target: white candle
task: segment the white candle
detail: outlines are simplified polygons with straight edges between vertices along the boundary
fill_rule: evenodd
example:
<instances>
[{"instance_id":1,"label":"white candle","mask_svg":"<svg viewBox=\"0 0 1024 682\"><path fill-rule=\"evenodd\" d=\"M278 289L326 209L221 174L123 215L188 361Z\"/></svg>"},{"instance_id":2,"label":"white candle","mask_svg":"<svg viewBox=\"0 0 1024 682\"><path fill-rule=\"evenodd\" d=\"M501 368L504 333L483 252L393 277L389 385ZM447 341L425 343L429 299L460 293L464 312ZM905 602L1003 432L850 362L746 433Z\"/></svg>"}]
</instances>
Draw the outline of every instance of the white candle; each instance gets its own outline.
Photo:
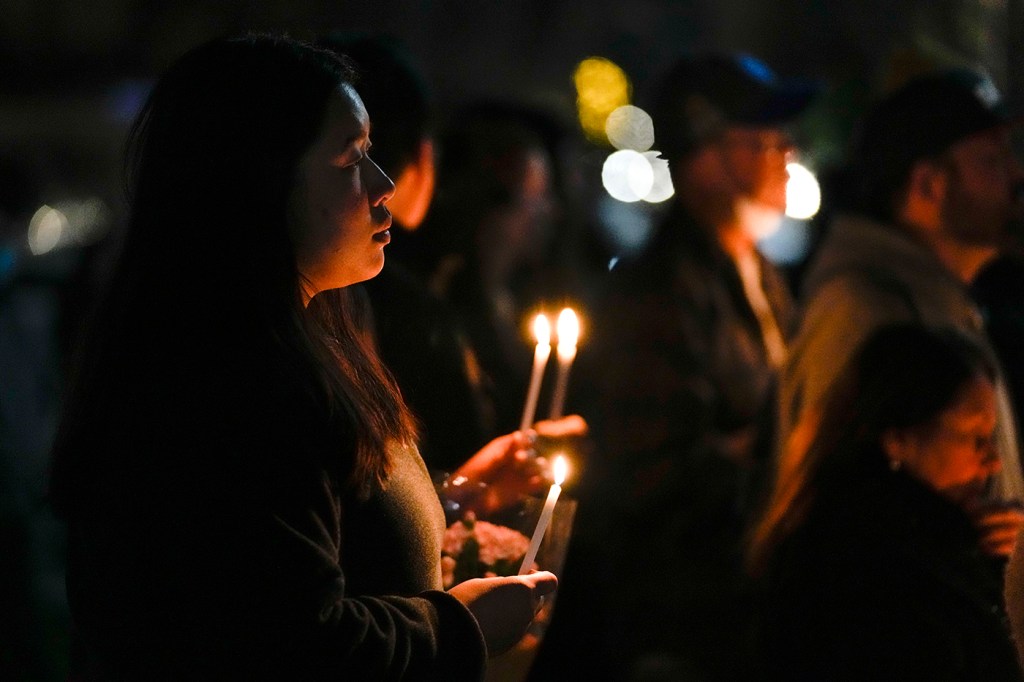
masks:
<instances>
[{"instance_id":1,"label":"white candle","mask_svg":"<svg viewBox=\"0 0 1024 682\"><path fill-rule=\"evenodd\" d=\"M541 383L546 365L551 352L550 339L550 324L544 314L538 314L534 322L534 333L537 340L531 377L521 422L519 430L524 431L530 428L533 424Z\"/></svg>"},{"instance_id":2,"label":"white candle","mask_svg":"<svg viewBox=\"0 0 1024 682\"><path fill-rule=\"evenodd\" d=\"M558 371L551 406L550 419L560 419L563 415L564 405L566 397L569 372L577 351L577 344L579 333L579 324L575 312L570 308L564 308L559 315L556 327L558 338L557 354L558 358Z\"/></svg>"},{"instance_id":3,"label":"white candle","mask_svg":"<svg viewBox=\"0 0 1024 682\"><path fill-rule=\"evenodd\" d=\"M523 575L529 573L533 566L541 543L551 520L556 503L561 491L561 485L564 481L567 473L567 462L564 456L559 456L554 460L553 469L554 483L551 487L527 551L520 568L519 575Z\"/></svg>"}]
</instances>

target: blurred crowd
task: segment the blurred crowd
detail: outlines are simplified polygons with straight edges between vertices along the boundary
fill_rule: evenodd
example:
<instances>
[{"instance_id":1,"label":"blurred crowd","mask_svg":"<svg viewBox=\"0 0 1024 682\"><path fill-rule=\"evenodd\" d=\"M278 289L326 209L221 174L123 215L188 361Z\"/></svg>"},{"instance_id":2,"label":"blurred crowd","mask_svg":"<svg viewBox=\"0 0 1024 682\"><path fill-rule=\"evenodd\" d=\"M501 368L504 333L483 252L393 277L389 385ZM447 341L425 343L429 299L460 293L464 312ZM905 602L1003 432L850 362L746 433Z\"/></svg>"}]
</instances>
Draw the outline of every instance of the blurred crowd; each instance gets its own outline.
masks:
<instances>
[{"instance_id":1,"label":"blurred crowd","mask_svg":"<svg viewBox=\"0 0 1024 682\"><path fill-rule=\"evenodd\" d=\"M538 452L570 451L576 473L565 489L579 506L553 612L527 673L530 680L938 679L1019 680L1023 674L1013 636L1024 638L1024 564L1013 552L1024 518L1020 423L1024 416L1024 171L1011 143L1018 118L985 74L967 69L925 69L877 96L851 133L843 165L823 176L823 207L813 223L813 249L797 268L772 262L758 247L785 219L789 163L799 157L799 121L826 93L826 85L780 77L758 58L744 54L704 53L683 55L646 88L646 102L674 189L642 247L621 251L601 230L578 165L587 144L573 126L547 111L510 101L485 101L443 112L412 55L400 43L377 36L333 33L318 43L355 63L355 87L372 121L370 156L396 186L387 204L393 217L382 274L353 287L361 328L393 377L418 424L419 450L430 472L452 472L495 437L518 429L531 375L529 321L536 312L574 305L585 321L564 412L583 417L587 428L538 427ZM47 502L50 453L75 342L119 244L120 229L93 245L32 256L20 242L41 197L28 174L13 162L0 165L0 652L0 679L64 680L70 662L72 619L64 594L65 532Z\"/></svg>"}]
</instances>

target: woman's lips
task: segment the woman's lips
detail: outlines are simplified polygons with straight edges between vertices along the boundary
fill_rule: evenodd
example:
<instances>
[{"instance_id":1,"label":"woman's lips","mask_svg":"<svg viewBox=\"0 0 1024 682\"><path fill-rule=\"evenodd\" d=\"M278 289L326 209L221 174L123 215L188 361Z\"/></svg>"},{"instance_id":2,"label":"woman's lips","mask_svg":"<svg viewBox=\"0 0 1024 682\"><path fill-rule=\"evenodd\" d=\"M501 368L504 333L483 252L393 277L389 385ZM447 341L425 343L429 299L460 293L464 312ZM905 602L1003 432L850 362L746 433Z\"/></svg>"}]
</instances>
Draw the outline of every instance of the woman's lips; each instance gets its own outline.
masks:
<instances>
[{"instance_id":1,"label":"woman's lips","mask_svg":"<svg viewBox=\"0 0 1024 682\"><path fill-rule=\"evenodd\" d=\"M381 224L381 229L372 235L373 239L379 243L386 244L390 242L391 237L389 229L392 224L392 217L389 211L387 212L384 219Z\"/></svg>"}]
</instances>

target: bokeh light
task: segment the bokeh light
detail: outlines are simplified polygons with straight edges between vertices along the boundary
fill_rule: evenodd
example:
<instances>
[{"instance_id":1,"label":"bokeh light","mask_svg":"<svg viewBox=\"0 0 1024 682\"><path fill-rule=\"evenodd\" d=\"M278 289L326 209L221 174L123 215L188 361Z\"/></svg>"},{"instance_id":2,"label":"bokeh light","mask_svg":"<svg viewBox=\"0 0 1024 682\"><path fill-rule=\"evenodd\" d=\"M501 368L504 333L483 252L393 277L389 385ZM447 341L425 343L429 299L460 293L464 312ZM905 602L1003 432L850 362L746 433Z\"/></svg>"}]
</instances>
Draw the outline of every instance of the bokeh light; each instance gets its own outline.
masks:
<instances>
[{"instance_id":1,"label":"bokeh light","mask_svg":"<svg viewBox=\"0 0 1024 682\"><path fill-rule=\"evenodd\" d=\"M55 208L66 216L67 222L62 238L63 242L71 242L79 246L95 243L107 235L112 218L111 211L105 202L99 197L91 197L81 200L74 200L55 204Z\"/></svg>"},{"instance_id":2,"label":"bokeh light","mask_svg":"<svg viewBox=\"0 0 1024 682\"><path fill-rule=\"evenodd\" d=\"M660 203L674 196L674 188L671 178L668 161L659 157L660 151L650 151L643 153L652 167L653 175L653 182L650 191L643 197L644 201L651 203Z\"/></svg>"},{"instance_id":3,"label":"bokeh light","mask_svg":"<svg viewBox=\"0 0 1024 682\"><path fill-rule=\"evenodd\" d=\"M63 212L47 205L43 205L35 212L30 221L28 231L28 244L30 252L35 255L43 255L53 250L59 243L68 224L68 220Z\"/></svg>"},{"instance_id":4,"label":"bokeh light","mask_svg":"<svg viewBox=\"0 0 1024 682\"><path fill-rule=\"evenodd\" d=\"M607 192L615 199L625 202L633 202L640 201L651 191L654 181L654 172L648 159L641 153L631 150L621 150L610 154L603 165L602 174L602 183Z\"/></svg>"},{"instance_id":5,"label":"bokeh light","mask_svg":"<svg viewBox=\"0 0 1024 682\"><path fill-rule=\"evenodd\" d=\"M780 266L792 266L802 263L807 257L810 251L812 240L812 233L811 224L803 220L786 217L780 223L778 229L768 236L758 242L758 248L767 259Z\"/></svg>"},{"instance_id":6,"label":"bokeh light","mask_svg":"<svg viewBox=\"0 0 1024 682\"><path fill-rule=\"evenodd\" d=\"M786 186L786 216L801 220L806 220L817 214L821 204L821 192L819 184L813 173L799 163L791 162L786 167L789 174L789 179Z\"/></svg>"},{"instance_id":7,"label":"bokeh light","mask_svg":"<svg viewBox=\"0 0 1024 682\"><path fill-rule=\"evenodd\" d=\"M654 127L653 122L649 114L641 108L631 105L625 105L617 108L608 115L605 125L605 132L610 143L617 149L629 149L641 152L649 150L654 143Z\"/></svg>"},{"instance_id":8,"label":"bokeh light","mask_svg":"<svg viewBox=\"0 0 1024 682\"><path fill-rule=\"evenodd\" d=\"M620 67L607 59L599 57L591 57L580 62L573 75L577 96L578 115L582 129L589 138L601 142L607 142L605 124L610 114L618 108L629 104L631 88L628 78Z\"/></svg>"}]
</instances>

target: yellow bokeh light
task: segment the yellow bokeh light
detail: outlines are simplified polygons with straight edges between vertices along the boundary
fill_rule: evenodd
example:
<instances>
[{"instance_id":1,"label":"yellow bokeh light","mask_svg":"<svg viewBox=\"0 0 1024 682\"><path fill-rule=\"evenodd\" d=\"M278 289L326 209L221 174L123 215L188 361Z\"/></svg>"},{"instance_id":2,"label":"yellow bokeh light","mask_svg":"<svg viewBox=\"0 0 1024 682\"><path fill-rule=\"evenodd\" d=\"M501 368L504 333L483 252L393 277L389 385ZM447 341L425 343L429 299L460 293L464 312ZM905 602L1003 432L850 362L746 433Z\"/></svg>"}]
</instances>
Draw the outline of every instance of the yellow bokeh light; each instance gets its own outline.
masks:
<instances>
[{"instance_id":1,"label":"yellow bokeh light","mask_svg":"<svg viewBox=\"0 0 1024 682\"><path fill-rule=\"evenodd\" d=\"M605 126L608 116L618 108L629 104L631 88L628 78L620 67L607 59L599 57L591 57L582 61L575 70L573 78L577 94L578 113L581 126L589 138L603 142L607 141Z\"/></svg>"}]
</instances>

